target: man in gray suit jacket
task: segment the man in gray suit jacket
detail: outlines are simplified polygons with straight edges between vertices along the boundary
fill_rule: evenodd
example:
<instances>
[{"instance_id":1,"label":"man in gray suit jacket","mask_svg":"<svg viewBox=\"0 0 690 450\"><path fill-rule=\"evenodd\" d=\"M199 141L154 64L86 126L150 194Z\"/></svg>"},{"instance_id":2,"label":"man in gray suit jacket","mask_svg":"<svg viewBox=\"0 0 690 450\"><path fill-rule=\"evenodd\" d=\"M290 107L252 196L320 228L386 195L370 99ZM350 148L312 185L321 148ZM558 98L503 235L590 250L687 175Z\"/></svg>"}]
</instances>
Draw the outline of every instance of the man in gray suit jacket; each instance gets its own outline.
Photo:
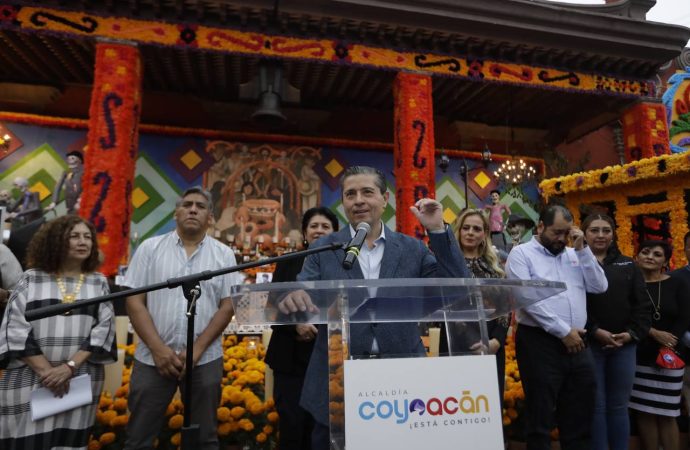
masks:
<instances>
[{"instance_id":1,"label":"man in gray suit jacket","mask_svg":"<svg viewBox=\"0 0 690 450\"><path fill-rule=\"evenodd\" d=\"M307 258L302 271L298 276L299 281L354 279L445 277L469 277L464 258L454 235L442 218L442 207L436 200L420 199L411 209L428 233L433 254L420 240L393 231L383 225L381 218L389 198L383 173L371 167L355 166L346 170L340 181L343 205L350 226L315 241L314 246L324 245L334 242L348 242L355 234L355 226L365 221L371 228L354 266L348 271L343 268L344 250L331 251L312 255ZM377 356L424 353L418 327L413 323L387 323L383 324L351 324L350 337L352 354ZM300 404L317 420L312 436L312 450L329 450L328 405L329 398L328 385L327 334L325 329L320 329L306 375ZM314 306L305 291L298 291L283 299L278 307L285 313L313 310Z\"/></svg>"}]
</instances>

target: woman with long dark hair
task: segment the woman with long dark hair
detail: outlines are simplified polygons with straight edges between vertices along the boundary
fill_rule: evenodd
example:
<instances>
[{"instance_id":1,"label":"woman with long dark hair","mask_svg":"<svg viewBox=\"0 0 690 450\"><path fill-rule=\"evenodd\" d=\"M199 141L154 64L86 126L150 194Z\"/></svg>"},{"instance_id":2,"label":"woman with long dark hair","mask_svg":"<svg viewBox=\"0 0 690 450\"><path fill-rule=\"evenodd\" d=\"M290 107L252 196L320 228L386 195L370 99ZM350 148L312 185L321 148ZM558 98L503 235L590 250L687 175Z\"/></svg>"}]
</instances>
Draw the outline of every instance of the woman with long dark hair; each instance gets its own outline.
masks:
<instances>
[{"instance_id":1,"label":"woman with long dark hair","mask_svg":"<svg viewBox=\"0 0 690 450\"><path fill-rule=\"evenodd\" d=\"M647 335L651 322L651 304L645 292L645 282L642 274L630 257L621 254L616 244L615 224L610 216L602 214L591 214L584 219L581 226L587 243L604 270L608 283L608 290L600 294L587 294L588 338L595 364L595 373L597 384L592 432L592 450L627 450L630 432L628 407L635 371L637 343Z\"/></svg>"},{"instance_id":2,"label":"woman with long dark hair","mask_svg":"<svg viewBox=\"0 0 690 450\"><path fill-rule=\"evenodd\" d=\"M99 264L98 246L94 226L77 216L68 214L43 225L30 242L27 255L28 267L11 296L0 329L0 368L6 368L0 376L0 449L85 449L95 417L96 409L104 381L104 365L117 360L113 308L109 302L94 306L78 308L69 313L27 322L24 316L26 311L56 303L78 303L83 300L107 294L109 290L107 281L103 275L95 271ZM38 420L33 421L30 404L31 392L40 387L48 388L56 397L61 397L70 390L70 381L76 376L88 374L91 380L92 400L89 404Z\"/></svg>"}]
</instances>

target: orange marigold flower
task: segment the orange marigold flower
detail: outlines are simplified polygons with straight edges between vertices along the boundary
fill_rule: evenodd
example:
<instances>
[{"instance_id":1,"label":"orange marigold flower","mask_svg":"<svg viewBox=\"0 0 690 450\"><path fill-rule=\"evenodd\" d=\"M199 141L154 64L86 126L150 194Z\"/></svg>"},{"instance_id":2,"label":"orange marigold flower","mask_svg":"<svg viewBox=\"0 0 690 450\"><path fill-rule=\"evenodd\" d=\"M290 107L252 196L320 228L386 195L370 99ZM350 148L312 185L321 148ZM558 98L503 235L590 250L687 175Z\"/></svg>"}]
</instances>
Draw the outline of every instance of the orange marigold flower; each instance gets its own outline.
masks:
<instances>
[{"instance_id":1,"label":"orange marigold flower","mask_svg":"<svg viewBox=\"0 0 690 450\"><path fill-rule=\"evenodd\" d=\"M507 426L511 424L511 419L509 417L505 416L503 416L502 422L503 426Z\"/></svg>"},{"instance_id":2,"label":"orange marigold flower","mask_svg":"<svg viewBox=\"0 0 690 450\"><path fill-rule=\"evenodd\" d=\"M217 419L221 422L227 422L230 417L231 417L230 410L229 408L222 406L224 407L219 407L217 410Z\"/></svg>"},{"instance_id":3,"label":"orange marigold flower","mask_svg":"<svg viewBox=\"0 0 690 450\"><path fill-rule=\"evenodd\" d=\"M227 436L231 431L232 426L229 422L225 422L218 425L218 432L219 436Z\"/></svg>"},{"instance_id":4,"label":"orange marigold flower","mask_svg":"<svg viewBox=\"0 0 690 450\"><path fill-rule=\"evenodd\" d=\"M249 408L249 410L252 415L259 415L263 413L265 409L263 405L259 402L254 402Z\"/></svg>"},{"instance_id":5,"label":"orange marigold flower","mask_svg":"<svg viewBox=\"0 0 690 450\"><path fill-rule=\"evenodd\" d=\"M129 417L128 415L118 415L117 417L113 418L110 422L110 426L114 427L123 426L127 425Z\"/></svg>"},{"instance_id":6,"label":"orange marigold flower","mask_svg":"<svg viewBox=\"0 0 690 450\"><path fill-rule=\"evenodd\" d=\"M279 417L277 412L273 411L269 413L268 412L267 419L268 421L274 423L278 421Z\"/></svg>"},{"instance_id":7,"label":"orange marigold flower","mask_svg":"<svg viewBox=\"0 0 690 450\"><path fill-rule=\"evenodd\" d=\"M101 449L101 445L99 441L95 440L90 440L88 444L87 450L99 450Z\"/></svg>"},{"instance_id":8,"label":"orange marigold flower","mask_svg":"<svg viewBox=\"0 0 690 450\"><path fill-rule=\"evenodd\" d=\"M256 441L259 443L263 443L266 442L267 438L266 433L265 435L262 431L261 433L258 433L256 437Z\"/></svg>"},{"instance_id":9,"label":"orange marigold flower","mask_svg":"<svg viewBox=\"0 0 690 450\"><path fill-rule=\"evenodd\" d=\"M106 432L100 436L99 442L104 445L107 445L115 441L116 437L115 433L111 432Z\"/></svg>"},{"instance_id":10,"label":"orange marigold flower","mask_svg":"<svg viewBox=\"0 0 690 450\"><path fill-rule=\"evenodd\" d=\"M270 408L274 407L275 403L274 399L273 398L269 398L265 403L265 404L267 408Z\"/></svg>"},{"instance_id":11,"label":"orange marigold flower","mask_svg":"<svg viewBox=\"0 0 690 450\"><path fill-rule=\"evenodd\" d=\"M264 433L268 435L272 433L273 431L273 427L269 425L265 425L262 430L263 432Z\"/></svg>"},{"instance_id":12,"label":"orange marigold flower","mask_svg":"<svg viewBox=\"0 0 690 450\"><path fill-rule=\"evenodd\" d=\"M180 414L175 414L169 419L168 424L169 428L174 430L182 428L183 422L184 417Z\"/></svg>"},{"instance_id":13,"label":"orange marigold flower","mask_svg":"<svg viewBox=\"0 0 690 450\"><path fill-rule=\"evenodd\" d=\"M113 410L108 410L104 412L103 412L101 416L102 421L100 422L105 425L109 425L112 419L113 420L116 416L117 418L117 412Z\"/></svg>"},{"instance_id":14,"label":"orange marigold flower","mask_svg":"<svg viewBox=\"0 0 690 450\"><path fill-rule=\"evenodd\" d=\"M239 419L243 416L245 412L244 408L239 406L235 406L230 410L229 414L235 419Z\"/></svg>"},{"instance_id":15,"label":"orange marigold flower","mask_svg":"<svg viewBox=\"0 0 690 450\"><path fill-rule=\"evenodd\" d=\"M250 420L245 418L246 419L241 419L238 423L240 428L245 431L251 431L254 429L254 425Z\"/></svg>"},{"instance_id":16,"label":"orange marigold flower","mask_svg":"<svg viewBox=\"0 0 690 450\"><path fill-rule=\"evenodd\" d=\"M127 410L128 404L128 403L127 399L123 398L117 398L113 403L113 408L117 411L123 412Z\"/></svg>"},{"instance_id":17,"label":"orange marigold flower","mask_svg":"<svg viewBox=\"0 0 690 450\"><path fill-rule=\"evenodd\" d=\"M177 446L180 445L181 441L181 434L182 433L178 432L171 436L170 441L173 445Z\"/></svg>"},{"instance_id":18,"label":"orange marigold flower","mask_svg":"<svg viewBox=\"0 0 690 450\"><path fill-rule=\"evenodd\" d=\"M167 407L165 414L167 416L171 416L175 414L176 412L176 410L172 403L170 403Z\"/></svg>"},{"instance_id":19,"label":"orange marigold flower","mask_svg":"<svg viewBox=\"0 0 690 450\"><path fill-rule=\"evenodd\" d=\"M244 396L241 391L237 390L234 391L229 394L229 399L232 404L239 404L243 402Z\"/></svg>"},{"instance_id":20,"label":"orange marigold flower","mask_svg":"<svg viewBox=\"0 0 690 450\"><path fill-rule=\"evenodd\" d=\"M99 401L99 408L104 409L108 408L112 403L113 403L111 398L104 393L100 398Z\"/></svg>"},{"instance_id":21,"label":"orange marigold flower","mask_svg":"<svg viewBox=\"0 0 690 450\"><path fill-rule=\"evenodd\" d=\"M119 387L116 391L115 396L118 397L125 397L128 395L129 391L129 384L127 384Z\"/></svg>"}]
</instances>

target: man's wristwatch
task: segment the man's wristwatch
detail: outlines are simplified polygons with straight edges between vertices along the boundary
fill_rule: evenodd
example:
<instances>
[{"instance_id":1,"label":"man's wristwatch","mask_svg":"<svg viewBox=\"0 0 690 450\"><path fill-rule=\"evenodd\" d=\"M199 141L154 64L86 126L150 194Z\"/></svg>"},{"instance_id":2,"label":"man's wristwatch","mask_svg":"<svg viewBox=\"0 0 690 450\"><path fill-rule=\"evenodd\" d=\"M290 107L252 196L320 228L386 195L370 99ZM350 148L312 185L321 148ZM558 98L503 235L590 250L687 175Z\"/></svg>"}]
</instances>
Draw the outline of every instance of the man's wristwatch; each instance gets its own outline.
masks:
<instances>
[{"instance_id":1,"label":"man's wristwatch","mask_svg":"<svg viewBox=\"0 0 690 450\"><path fill-rule=\"evenodd\" d=\"M72 374L73 375L74 375L77 368L76 362L72 360L70 360L66 362L65 363L70 370Z\"/></svg>"}]
</instances>

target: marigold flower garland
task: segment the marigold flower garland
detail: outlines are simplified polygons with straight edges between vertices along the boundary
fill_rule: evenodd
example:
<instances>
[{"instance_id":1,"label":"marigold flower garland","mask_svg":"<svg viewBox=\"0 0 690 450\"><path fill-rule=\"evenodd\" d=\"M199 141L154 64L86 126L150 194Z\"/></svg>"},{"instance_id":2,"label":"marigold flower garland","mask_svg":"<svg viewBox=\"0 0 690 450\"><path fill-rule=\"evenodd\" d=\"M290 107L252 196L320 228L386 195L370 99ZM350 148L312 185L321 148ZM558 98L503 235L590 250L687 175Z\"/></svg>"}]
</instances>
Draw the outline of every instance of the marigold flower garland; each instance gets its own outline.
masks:
<instances>
[{"instance_id":1,"label":"marigold flower garland","mask_svg":"<svg viewBox=\"0 0 690 450\"><path fill-rule=\"evenodd\" d=\"M0 25L26 32L47 32L72 36L126 40L147 44L276 58L309 60L346 65L354 65L457 77L474 81L527 86L555 90L596 93L609 96L647 97L654 92L654 83L648 80L635 80L573 71L568 68L556 68L509 63L495 60L463 58L450 54L428 53L379 47L338 40L304 38L266 34L258 32L212 27L199 24L173 23L151 20L130 19L123 17L94 15L84 11L70 11L32 6L8 6L12 10L0 19Z\"/></svg>"},{"instance_id":2,"label":"marigold flower garland","mask_svg":"<svg viewBox=\"0 0 690 450\"><path fill-rule=\"evenodd\" d=\"M435 166L432 85L431 77L401 72L397 75L394 85L394 172L396 180L396 220L398 231L419 238L424 238L424 231L409 209L417 200L427 197L435 198Z\"/></svg>"},{"instance_id":3,"label":"marigold flower garland","mask_svg":"<svg viewBox=\"0 0 690 450\"><path fill-rule=\"evenodd\" d=\"M119 266L126 259L129 241L130 220L132 209L131 198L138 145L138 126L141 97L141 64L138 49L130 45L107 43L97 43L95 75L89 115L88 150L85 154L85 161L80 208L80 215L94 224L98 233L99 245L106 258L100 270L107 275L116 275Z\"/></svg>"}]
</instances>

